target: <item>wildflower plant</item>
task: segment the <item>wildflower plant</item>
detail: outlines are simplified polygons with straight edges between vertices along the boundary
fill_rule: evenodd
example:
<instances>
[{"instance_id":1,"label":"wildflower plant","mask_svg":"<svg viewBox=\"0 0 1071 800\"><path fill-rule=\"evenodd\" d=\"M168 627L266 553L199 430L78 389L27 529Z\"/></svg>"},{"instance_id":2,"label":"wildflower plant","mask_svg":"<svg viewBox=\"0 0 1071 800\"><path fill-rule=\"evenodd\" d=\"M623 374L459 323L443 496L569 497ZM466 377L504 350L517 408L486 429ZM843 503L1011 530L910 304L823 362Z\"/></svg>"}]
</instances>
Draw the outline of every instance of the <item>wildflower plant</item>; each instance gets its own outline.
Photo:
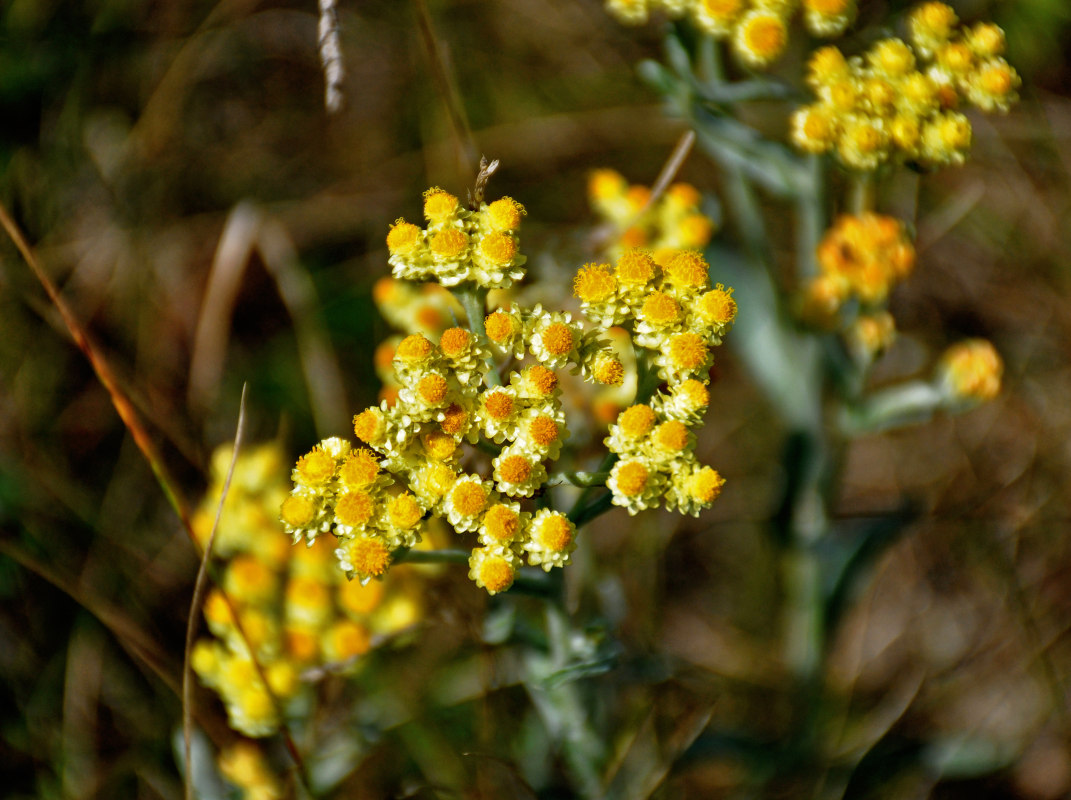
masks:
<instances>
[{"instance_id":1,"label":"wildflower plant","mask_svg":"<svg viewBox=\"0 0 1071 800\"><path fill-rule=\"evenodd\" d=\"M680 0L606 0L607 11L624 24L643 24L655 15L667 18L666 63L642 62L639 72L663 98L668 112L690 126L695 141L717 167L728 232L704 247L705 257L738 291L742 308L731 342L784 425L786 490L772 527L782 566L782 664L794 677L799 711L786 737L818 763L826 759L818 734L826 688L825 658L848 597L878 557L905 530L909 515L899 508L865 526L839 525L835 518L842 456L854 437L926 421L936 412L963 412L998 396L1003 365L993 344L974 338L950 346L930 375L875 387L872 368L895 346L897 326L889 301L902 281L925 278L913 241L913 221L882 213L883 188L903 169L924 174L963 164L971 154L973 114L1007 112L1016 99L1020 78L1006 59L1004 33L990 22L964 23L945 2L924 2L872 29L852 30L858 11L853 0ZM645 187L633 187L615 171L598 170L589 181L590 207L613 232L608 253L645 234ZM729 303L728 290L721 296L693 292L681 310L661 298L638 312L637 341L658 348L664 375L672 337L690 329L688 320ZM762 204L766 199L791 208L795 260L775 257L775 225ZM745 109L754 100L782 110L784 126L768 130L748 125ZM811 37L844 39L843 43L819 43L805 55L782 59L799 24ZM613 475L617 486L638 482L639 468L623 455ZM713 193L691 199L693 207L721 208ZM638 414L625 424L654 429L655 421ZM616 446L627 438L620 419L612 437ZM648 496L639 492L632 503L640 509ZM704 735L715 743L723 733L713 730ZM684 445L680 431L665 431ZM661 261L667 277L673 262Z\"/></svg>"},{"instance_id":2,"label":"wildflower plant","mask_svg":"<svg viewBox=\"0 0 1071 800\"><path fill-rule=\"evenodd\" d=\"M298 460L293 470L293 491L281 505L281 520L294 541L317 547L330 537L341 571L363 583L380 578L419 541L427 518L443 519L468 546L469 578L491 595L510 590L523 564L546 571L567 566L578 545L578 526L614 504L633 514L662 505L693 515L714 503L724 482L717 471L695 459L693 432L709 402L708 382L713 350L731 327L737 311L731 288L710 285L710 267L696 248L707 242L713 222L697 210L698 192L683 184L674 187L645 223L658 249L622 248L615 263L590 263L577 269L573 286L582 314L504 299L495 309L485 306L489 290L507 290L525 275L517 231L526 210L510 197L463 206L456 196L436 187L424 193L425 228L399 218L386 235L393 276L376 287L385 314L409 333L381 347L377 360L394 390L353 418L356 445L337 438L324 440ZM561 378L572 375L591 385L618 389L628 381L637 394L610 426L603 466L594 475L550 472L569 447L570 424L562 400ZM433 282L420 295L452 289L467 324L429 330L401 310L415 295L399 281ZM626 373L625 364L605 330L611 327L627 330L628 363L642 365L644 381ZM553 492L569 482L586 490L567 513L554 508ZM590 499L590 489L605 485L601 498Z\"/></svg>"}]
</instances>

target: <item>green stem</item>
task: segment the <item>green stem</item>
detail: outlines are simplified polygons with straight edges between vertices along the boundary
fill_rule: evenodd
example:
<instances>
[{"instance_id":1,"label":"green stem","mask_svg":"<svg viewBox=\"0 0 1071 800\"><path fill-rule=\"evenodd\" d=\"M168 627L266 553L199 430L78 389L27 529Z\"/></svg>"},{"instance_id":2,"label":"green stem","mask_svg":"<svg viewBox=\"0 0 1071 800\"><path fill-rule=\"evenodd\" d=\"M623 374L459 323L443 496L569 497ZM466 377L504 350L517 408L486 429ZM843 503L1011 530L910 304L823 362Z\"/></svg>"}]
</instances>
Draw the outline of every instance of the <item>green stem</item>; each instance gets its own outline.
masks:
<instances>
[{"instance_id":1,"label":"green stem","mask_svg":"<svg viewBox=\"0 0 1071 800\"><path fill-rule=\"evenodd\" d=\"M470 551L458 549L432 550L403 549L396 550L392 560L393 564L405 563L420 564L467 563L471 554Z\"/></svg>"},{"instance_id":2,"label":"green stem","mask_svg":"<svg viewBox=\"0 0 1071 800\"><path fill-rule=\"evenodd\" d=\"M854 215L860 215L873 209L875 201L874 195L875 189L873 173L869 172L858 172L853 175L851 183L851 192L849 200L850 206L850 213Z\"/></svg>"},{"instance_id":3,"label":"green stem","mask_svg":"<svg viewBox=\"0 0 1071 800\"><path fill-rule=\"evenodd\" d=\"M820 155L810 155L806 162L806 172L809 177L807 191L800 190L796 205L798 218L796 232L797 258L797 274L801 281L812 278L818 274L817 257L817 249L824 233L826 225L824 165L826 160Z\"/></svg>"},{"instance_id":4,"label":"green stem","mask_svg":"<svg viewBox=\"0 0 1071 800\"><path fill-rule=\"evenodd\" d=\"M459 300L467 316L470 329L479 341L486 341L485 321L487 289L480 287L473 283L462 283L453 290L454 296ZM488 371L485 377L485 383L489 386L496 386L501 385L501 380L496 367L492 358L487 358Z\"/></svg>"},{"instance_id":5,"label":"green stem","mask_svg":"<svg viewBox=\"0 0 1071 800\"><path fill-rule=\"evenodd\" d=\"M550 476L549 481L550 484L560 484L567 483L582 488L595 487L604 486L609 476L609 471L597 472L589 472L582 471L578 472L563 472Z\"/></svg>"}]
</instances>

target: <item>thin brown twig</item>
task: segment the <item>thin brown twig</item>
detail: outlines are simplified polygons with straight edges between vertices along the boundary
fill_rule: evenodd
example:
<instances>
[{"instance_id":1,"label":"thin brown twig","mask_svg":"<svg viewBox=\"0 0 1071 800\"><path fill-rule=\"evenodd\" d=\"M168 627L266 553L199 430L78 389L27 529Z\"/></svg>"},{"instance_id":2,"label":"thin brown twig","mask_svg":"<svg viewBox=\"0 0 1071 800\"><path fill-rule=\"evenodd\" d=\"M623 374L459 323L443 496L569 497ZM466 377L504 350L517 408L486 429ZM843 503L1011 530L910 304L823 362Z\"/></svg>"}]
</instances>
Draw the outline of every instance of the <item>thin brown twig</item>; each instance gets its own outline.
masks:
<instances>
[{"instance_id":1,"label":"thin brown twig","mask_svg":"<svg viewBox=\"0 0 1071 800\"><path fill-rule=\"evenodd\" d=\"M696 138L695 130L689 129L682 134L655 181L646 202L636 213L625 227L627 230L646 214L661 197L679 171L694 145ZM620 231L614 223L608 223L594 230L589 240L590 249L600 250L608 244Z\"/></svg>"},{"instance_id":2,"label":"thin brown twig","mask_svg":"<svg viewBox=\"0 0 1071 800\"><path fill-rule=\"evenodd\" d=\"M198 612L202 605L207 585L208 567L215 540L244 436L245 408L247 385L243 385L235 436L231 458L213 523L199 566L187 621L182 676L183 731L185 766L185 795L188 800L194 800L192 776L191 745L192 717L192 685L190 659L197 627Z\"/></svg>"},{"instance_id":3,"label":"thin brown twig","mask_svg":"<svg viewBox=\"0 0 1071 800\"><path fill-rule=\"evenodd\" d=\"M182 522L191 540L195 540L188 509L170 477L153 441L139 419L133 405L121 388L108 363L92 344L87 333L40 264L17 224L12 220L4 206L0 203L0 222L60 314L71 337L90 363L98 379L106 390L121 420L147 461L168 501Z\"/></svg>"}]
</instances>

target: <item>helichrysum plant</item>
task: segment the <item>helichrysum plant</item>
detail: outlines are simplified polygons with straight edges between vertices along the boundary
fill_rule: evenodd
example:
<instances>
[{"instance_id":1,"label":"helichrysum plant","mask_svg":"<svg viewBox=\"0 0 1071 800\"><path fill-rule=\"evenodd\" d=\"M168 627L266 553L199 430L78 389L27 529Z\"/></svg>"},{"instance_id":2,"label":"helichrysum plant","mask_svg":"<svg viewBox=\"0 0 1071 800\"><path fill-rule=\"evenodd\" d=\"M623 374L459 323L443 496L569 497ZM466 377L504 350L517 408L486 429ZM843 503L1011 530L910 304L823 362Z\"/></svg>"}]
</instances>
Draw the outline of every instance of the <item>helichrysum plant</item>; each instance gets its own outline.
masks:
<instances>
[{"instance_id":1,"label":"helichrysum plant","mask_svg":"<svg viewBox=\"0 0 1071 800\"><path fill-rule=\"evenodd\" d=\"M210 634L195 645L190 662L201 681L216 692L225 706L231 728L248 737L262 738L276 733L285 718L292 720L308 715L314 682L308 678L309 672L356 670L360 659L377 642L417 623L423 614L422 581L415 574L397 575L393 580L367 585L347 581L336 568L332 549L322 542L307 548L292 548L276 513L287 494L283 451L278 443L259 445L239 454L212 549L221 568L220 584L208 593L203 608ZM212 461L212 484L194 518L194 530L202 544L208 542L231 456L230 447L219 448ZM255 784L257 749L250 745L238 747L222 757L221 768L226 777L232 772Z\"/></svg>"},{"instance_id":2,"label":"helichrysum plant","mask_svg":"<svg viewBox=\"0 0 1071 800\"><path fill-rule=\"evenodd\" d=\"M855 526L836 520L843 455L854 437L928 420L936 412L963 412L998 396L1004 366L993 344L974 338L950 346L929 374L875 387L872 367L896 345L897 326L889 302L904 280L925 280L925 263L919 265L913 239L914 221L883 214L883 188L898 171L909 169L923 175L963 164L971 154L973 113L1006 113L1015 102L1021 79L1006 59L1004 32L990 22L964 23L945 2L924 2L855 35L856 18L874 19L867 4L841 0L605 0L610 15L634 26L656 18L667 19L666 63L643 62L639 72L664 98L668 112L684 120L719 171L718 192L688 200L692 208L724 205L728 235L714 240L678 216L655 227L644 189L609 170L595 171L589 184L590 206L613 233L606 252L616 254L634 243L659 248L659 236L684 235L705 254L718 276L736 286L742 308L731 343L766 395L785 432L785 495L770 526L781 563L781 664L796 680L789 682L795 714L782 737L788 751L809 764L851 772L857 762L831 763L822 736L827 692L825 662L836 625L874 560L907 527L904 507ZM637 311L637 342L671 351L656 321L671 320L682 331L711 295L696 291L679 310L655 300ZM790 232L795 259L776 251L774 231ZM764 767L766 779L799 771L799 762ZM737 734L713 729L704 735L711 750ZM836 45L819 41L800 57L810 37L844 40ZM752 100L764 102L763 114L742 113ZM780 108L782 125L768 124L774 108ZM775 221L764 199L777 202Z\"/></svg>"},{"instance_id":3,"label":"helichrysum plant","mask_svg":"<svg viewBox=\"0 0 1071 800\"><path fill-rule=\"evenodd\" d=\"M457 197L436 186L424 195L425 227L400 219L391 226L386 239L394 279L377 285L377 298L386 315L408 334L377 351L377 366L391 368L382 402L354 416L355 445L338 438L325 440L299 459L293 471L294 489L281 505L281 519L292 537L311 546L330 538L341 571L363 584L385 575L392 561L418 543L429 517L446 521L469 549L469 578L492 595L510 589L523 564L549 571L567 565L577 545L577 526L593 514L581 504L568 513L553 508L551 490L563 483L606 487L602 497L632 514L661 505L694 515L715 501L724 482L716 470L696 461L694 431L709 403L708 377L714 349L731 326L737 310L730 288L710 285L709 266L697 248L709 239L712 222L697 210L698 192L682 184L670 190L655 215L664 218L663 239L647 240L652 231L632 225L634 244L653 244L657 249L621 248L614 263L588 263L577 270L573 286L582 317L562 309L523 305L502 294L498 308L486 307L488 290L508 290L526 274L517 236L525 208L510 197L464 206ZM609 427L603 471L592 475L551 473L570 443L570 422L562 402L562 376L577 376L590 386L629 387L639 392ZM439 327L449 316L467 317L467 325ZM399 281L431 282L417 291ZM421 313L412 307L420 296L428 304ZM639 387L635 371L638 363L646 379ZM454 290L453 303L439 286Z\"/></svg>"}]
</instances>

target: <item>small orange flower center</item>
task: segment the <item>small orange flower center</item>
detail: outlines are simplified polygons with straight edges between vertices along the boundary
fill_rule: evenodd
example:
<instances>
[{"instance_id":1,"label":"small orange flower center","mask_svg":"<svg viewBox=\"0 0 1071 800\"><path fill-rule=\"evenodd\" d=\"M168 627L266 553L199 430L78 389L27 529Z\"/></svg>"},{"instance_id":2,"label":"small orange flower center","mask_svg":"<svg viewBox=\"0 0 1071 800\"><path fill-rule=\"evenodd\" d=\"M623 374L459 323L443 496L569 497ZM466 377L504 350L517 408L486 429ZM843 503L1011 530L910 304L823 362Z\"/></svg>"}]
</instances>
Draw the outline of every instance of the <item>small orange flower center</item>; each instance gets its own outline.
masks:
<instances>
[{"instance_id":1,"label":"small orange flower center","mask_svg":"<svg viewBox=\"0 0 1071 800\"><path fill-rule=\"evenodd\" d=\"M653 325L660 326L668 325L678 321L681 314L680 306L674 298L664 292L654 291L644 302L640 312L643 319Z\"/></svg>"},{"instance_id":2,"label":"small orange flower center","mask_svg":"<svg viewBox=\"0 0 1071 800\"><path fill-rule=\"evenodd\" d=\"M421 442L427 455L436 460L441 461L447 459L455 453L457 448L457 443L453 436L447 434L440 431L430 431L421 435Z\"/></svg>"},{"instance_id":3,"label":"small orange flower center","mask_svg":"<svg viewBox=\"0 0 1071 800\"><path fill-rule=\"evenodd\" d=\"M307 497L300 495L290 495L282 504L280 511L281 518L284 523L295 528L302 528L311 522L315 513L315 506Z\"/></svg>"},{"instance_id":4,"label":"small orange flower center","mask_svg":"<svg viewBox=\"0 0 1071 800\"><path fill-rule=\"evenodd\" d=\"M372 292L373 299L377 305L381 305L389 303L398 299L396 295L399 294L401 283L393 278L386 275L375 282Z\"/></svg>"},{"instance_id":5,"label":"small orange flower center","mask_svg":"<svg viewBox=\"0 0 1071 800\"><path fill-rule=\"evenodd\" d=\"M696 500L704 504L713 502L718 496L725 481L717 471L710 467L705 467L690 478L688 490L691 496Z\"/></svg>"},{"instance_id":6,"label":"small orange flower center","mask_svg":"<svg viewBox=\"0 0 1071 800\"><path fill-rule=\"evenodd\" d=\"M374 501L368 493L361 491L351 491L343 495L337 502L335 509L335 516L341 524L348 526L359 527L368 523L374 513Z\"/></svg>"},{"instance_id":7,"label":"small orange flower center","mask_svg":"<svg viewBox=\"0 0 1071 800\"><path fill-rule=\"evenodd\" d=\"M361 441L365 441L371 444L375 443L381 434L380 427L379 409L375 408L367 408L356 416L353 420L353 431Z\"/></svg>"},{"instance_id":8,"label":"small orange flower center","mask_svg":"<svg viewBox=\"0 0 1071 800\"><path fill-rule=\"evenodd\" d=\"M676 452L683 451L688 443L688 428L678 420L670 420L660 425L656 428L653 436L658 445L664 449Z\"/></svg>"},{"instance_id":9,"label":"small orange flower center","mask_svg":"<svg viewBox=\"0 0 1071 800\"><path fill-rule=\"evenodd\" d=\"M709 391L704 383L695 379L689 379L678 385L678 392L680 396L690 408L696 409L709 405Z\"/></svg>"},{"instance_id":10,"label":"small orange flower center","mask_svg":"<svg viewBox=\"0 0 1071 800\"><path fill-rule=\"evenodd\" d=\"M372 484L379 472L379 465L372 451L365 448L360 448L351 452L340 468L339 478L342 483L351 488L360 488Z\"/></svg>"},{"instance_id":11,"label":"small orange flower center","mask_svg":"<svg viewBox=\"0 0 1071 800\"><path fill-rule=\"evenodd\" d=\"M412 495L405 493L394 498L389 504L388 513L391 522L396 528L405 529L413 527L423 517L423 511Z\"/></svg>"},{"instance_id":12,"label":"small orange flower center","mask_svg":"<svg viewBox=\"0 0 1071 800\"><path fill-rule=\"evenodd\" d=\"M344 547L347 558L358 574L375 577L382 575L387 569L390 559L390 552L385 543L378 539L362 537L348 541Z\"/></svg>"},{"instance_id":13,"label":"small orange flower center","mask_svg":"<svg viewBox=\"0 0 1071 800\"><path fill-rule=\"evenodd\" d=\"M665 195L667 199L682 207L693 207L698 205L701 199L701 196L698 190L690 184L684 183L676 183L668 188ZM739 0L729 0L732 2L739 2Z\"/></svg>"},{"instance_id":14,"label":"small orange flower center","mask_svg":"<svg viewBox=\"0 0 1071 800\"><path fill-rule=\"evenodd\" d=\"M574 345L574 335L572 330L568 325L561 323L552 323L542 331L542 342L547 351L554 356L561 356L571 351Z\"/></svg>"},{"instance_id":15,"label":"small orange flower center","mask_svg":"<svg viewBox=\"0 0 1071 800\"><path fill-rule=\"evenodd\" d=\"M499 465L499 472L503 481L514 484L522 483L530 478L532 473L532 466L528 460L520 455L512 455L502 460Z\"/></svg>"},{"instance_id":16,"label":"small orange flower center","mask_svg":"<svg viewBox=\"0 0 1071 800\"><path fill-rule=\"evenodd\" d=\"M638 461L633 461L622 465L617 472L616 479L618 490L627 497L631 497L641 493L647 485L649 473L646 467Z\"/></svg>"},{"instance_id":17,"label":"small orange flower center","mask_svg":"<svg viewBox=\"0 0 1071 800\"><path fill-rule=\"evenodd\" d=\"M483 558L478 570L480 581L488 591L497 593L507 590L512 584L514 580L514 571L511 565L503 558L495 556Z\"/></svg>"},{"instance_id":18,"label":"small orange flower center","mask_svg":"<svg viewBox=\"0 0 1071 800\"><path fill-rule=\"evenodd\" d=\"M433 222L443 222L454 216L458 209L458 198L440 189L434 187L425 193L424 213L426 218Z\"/></svg>"},{"instance_id":19,"label":"small orange flower center","mask_svg":"<svg viewBox=\"0 0 1071 800\"><path fill-rule=\"evenodd\" d=\"M613 355L604 355L599 357L592 371L592 374L596 381L604 385L613 386L618 386L622 384L624 379L624 367L618 358Z\"/></svg>"},{"instance_id":20,"label":"small orange flower center","mask_svg":"<svg viewBox=\"0 0 1071 800\"><path fill-rule=\"evenodd\" d=\"M649 254L641 250L633 249L624 253L617 262L615 272L617 278L622 284L639 285L644 285L654 279L657 268L655 263Z\"/></svg>"},{"instance_id":21,"label":"small orange flower center","mask_svg":"<svg viewBox=\"0 0 1071 800\"><path fill-rule=\"evenodd\" d=\"M440 423L441 430L447 434L453 435L462 433L468 421L468 414L463 407L455 403L448 407L444 413L444 417Z\"/></svg>"},{"instance_id":22,"label":"small orange flower center","mask_svg":"<svg viewBox=\"0 0 1071 800\"><path fill-rule=\"evenodd\" d=\"M533 442L542 447L546 447L559 439L559 432L557 423L551 418L545 415L539 415L533 419L528 428L529 435Z\"/></svg>"},{"instance_id":23,"label":"small orange flower center","mask_svg":"<svg viewBox=\"0 0 1071 800\"><path fill-rule=\"evenodd\" d=\"M488 235L481 240L479 246L481 254L494 265L503 266L511 263L517 254L518 246L514 238L509 233L497 232Z\"/></svg>"},{"instance_id":24,"label":"small orange flower center","mask_svg":"<svg viewBox=\"0 0 1071 800\"><path fill-rule=\"evenodd\" d=\"M584 302L589 303L597 303L606 299L614 294L617 282L609 264L588 264L580 269L574 279L574 295Z\"/></svg>"},{"instance_id":25,"label":"small orange flower center","mask_svg":"<svg viewBox=\"0 0 1071 800\"><path fill-rule=\"evenodd\" d=\"M320 485L330 480L334 475L336 464L335 459L327 453L319 449L315 449L299 459L296 465L296 470L301 481L309 485Z\"/></svg>"},{"instance_id":26,"label":"small orange flower center","mask_svg":"<svg viewBox=\"0 0 1071 800\"><path fill-rule=\"evenodd\" d=\"M719 324L726 324L735 318L737 310L737 305L731 294L731 290L727 290L720 283L716 288L702 295L699 301L699 312L708 321Z\"/></svg>"},{"instance_id":27,"label":"small orange flower center","mask_svg":"<svg viewBox=\"0 0 1071 800\"><path fill-rule=\"evenodd\" d=\"M656 419L654 411L650 406L643 404L636 404L624 410L617 418L617 423L620 429L628 438L637 439L647 435L654 425Z\"/></svg>"},{"instance_id":28,"label":"small orange flower center","mask_svg":"<svg viewBox=\"0 0 1071 800\"><path fill-rule=\"evenodd\" d=\"M669 348L670 358L674 366L679 369L686 370L696 369L702 365L708 354L708 349L705 343L697 334L686 332L673 337L670 341Z\"/></svg>"},{"instance_id":29,"label":"small orange flower center","mask_svg":"<svg viewBox=\"0 0 1071 800\"><path fill-rule=\"evenodd\" d=\"M512 231L519 228L522 216L525 212L524 207L509 197L503 197L489 204L486 209L486 216L493 228L500 231Z\"/></svg>"},{"instance_id":30,"label":"small orange flower center","mask_svg":"<svg viewBox=\"0 0 1071 800\"><path fill-rule=\"evenodd\" d=\"M434 373L422 377L418 383L418 392L426 404L433 405L439 403L446 397L448 387L446 379L442 376Z\"/></svg>"},{"instance_id":31,"label":"small orange flower center","mask_svg":"<svg viewBox=\"0 0 1071 800\"><path fill-rule=\"evenodd\" d=\"M459 327L452 327L443 332L439 344L440 348L445 355L452 358L459 356L467 349L471 340L471 334L463 328Z\"/></svg>"},{"instance_id":32,"label":"small orange flower center","mask_svg":"<svg viewBox=\"0 0 1071 800\"><path fill-rule=\"evenodd\" d=\"M692 214L681 220L678 231L683 245L688 248L702 248L710 241L713 231L713 223L709 218L701 214Z\"/></svg>"},{"instance_id":33,"label":"small orange flower center","mask_svg":"<svg viewBox=\"0 0 1071 800\"><path fill-rule=\"evenodd\" d=\"M388 234L386 242L391 255L406 255L414 251L420 243L421 229L416 225L402 221L398 221L391 228Z\"/></svg>"},{"instance_id":34,"label":"small orange flower center","mask_svg":"<svg viewBox=\"0 0 1071 800\"><path fill-rule=\"evenodd\" d=\"M567 549L573 540L573 526L564 515L556 513L545 518L540 525L539 534L539 541L546 549L555 552L562 552Z\"/></svg>"},{"instance_id":35,"label":"small orange flower center","mask_svg":"<svg viewBox=\"0 0 1071 800\"><path fill-rule=\"evenodd\" d=\"M485 330L488 337L493 341L497 343L503 343L511 339L514 333L514 323L510 316L501 312L495 312L485 317Z\"/></svg>"},{"instance_id":36,"label":"small orange flower center","mask_svg":"<svg viewBox=\"0 0 1071 800\"><path fill-rule=\"evenodd\" d=\"M413 334L404 338L399 344L394 355L399 359L406 362L414 362L428 358L434 352L434 345L421 334Z\"/></svg>"},{"instance_id":37,"label":"small orange flower center","mask_svg":"<svg viewBox=\"0 0 1071 800\"><path fill-rule=\"evenodd\" d=\"M777 16L771 14L755 18L744 32L744 38L748 49L756 55L764 59L776 56L786 46L787 34L784 22Z\"/></svg>"},{"instance_id":38,"label":"small orange flower center","mask_svg":"<svg viewBox=\"0 0 1071 800\"><path fill-rule=\"evenodd\" d=\"M666 278L669 283L685 288L692 288L705 287L708 282L709 265L698 251L690 250L683 250L669 264L666 269Z\"/></svg>"},{"instance_id":39,"label":"small orange flower center","mask_svg":"<svg viewBox=\"0 0 1071 800\"><path fill-rule=\"evenodd\" d=\"M461 255L468 246L468 238L464 232L455 228L447 228L436 233L431 239L430 246L433 253L440 258L453 259Z\"/></svg>"},{"instance_id":40,"label":"small orange flower center","mask_svg":"<svg viewBox=\"0 0 1071 800\"><path fill-rule=\"evenodd\" d=\"M485 529L489 537L498 542L505 542L514 539L519 529L519 515L507 505L497 504L489 508L484 519Z\"/></svg>"},{"instance_id":41,"label":"small orange flower center","mask_svg":"<svg viewBox=\"0 0 1071 800\"><path fill-rule=\"evenodd\" d=\"M1013 84L1013 80L1010 71L1002 65L988 67L981 73L981 81L983 89L990 94L998 96L1002 96L1009 93Z\"/></svg>"},{"instance_id":42,"label":"small orange flower center","mask_svg":"<svg viewBox=\"0 0 1071 800\"><path fill-rule=\"evenodd\" d=\"M556 388L558 384L558 379L556 374L551 370L541 365L534 365L527 370L528 383L542 396L545 397L550 395Z\"/></svg>"},{"instance_id":43,"label":"small orange flower center","mask_svg":"<svg viewBox=\"0 0 1071 800\"><path fill-rule=\"evenodd\" d=\"M286 600L288 604L296 606L306 610L321 610L330 607L331 599L327 588L321 581L308 577L294 577L289 580L286 587Z\"/></svg>"},{"instance_id":44,"label":"small orange flower center","mask_svg":"<svg viewBox=\"0 0 1071 800\"><path fill-rule=\"evenodd\" d=\"M494 391L487 396L485 402L485 408L487 413L491 418L499 421L507 419L512 415L514 408L514 402L512 397L504 391Z\"/></svg>"},{"instance_id":45,"label":"small orange flower center","mask_svg":"<svg viewBox=\"0 0 1071 800\"><path fill-rule=\"evenodd\" d=\"M454 507L459 513L465 516L473 517L481 513L486 506L487 494L481 483L469 480L461 480L455 486L451 493L451 500Z\"/></svg>"}]
</instances>

